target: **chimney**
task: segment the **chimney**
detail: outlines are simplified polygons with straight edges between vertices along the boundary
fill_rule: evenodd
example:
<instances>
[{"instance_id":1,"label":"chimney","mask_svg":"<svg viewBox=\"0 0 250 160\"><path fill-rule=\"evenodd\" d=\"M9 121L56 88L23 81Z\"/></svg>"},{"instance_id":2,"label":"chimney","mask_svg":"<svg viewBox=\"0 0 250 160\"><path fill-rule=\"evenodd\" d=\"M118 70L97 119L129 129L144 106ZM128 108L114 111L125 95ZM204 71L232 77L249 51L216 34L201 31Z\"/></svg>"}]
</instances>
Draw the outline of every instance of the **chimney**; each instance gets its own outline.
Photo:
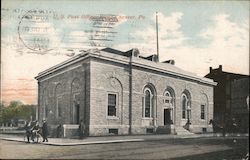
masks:
<instances>
[{"instance_id":1,"label":"chimney","mask_svg":"<svg viewBox=\"0 0 250 160\"><path fill-rule=\"evenodd\" d=\"M158 62L158 56L157 55L153 55L152 58L153 63L154 62Z\"/></svg>"},{"instance_id":2,"label":"chimney","mask_svg":"<svg viewBox=\"0 0 250 160\"><path fill-rule=\"evenodd\" d=\"M170 62L170 64L175 65L175 61L171 59Z\"/></svg>"},{"instance_id":3,"label":"chimney","mask_svg":"<svg viewBox=\"0 0 250 160\"><path fill-rule=\"evenodd\" d=\"M161 63L168 63L172 65L175 65L175 61L172 59L164 61Z\"/></svg>"},{"instance_id":4,"label":"chimney","mask_svg":"<svg viewBox=\"0 0 250 160\"><path fill-rule=\"evenodd\" d=\"M222 65L219 65L219 70L222 71Z\"/></svg>"},{"instance_id":5,"label":"chimney","mask_svg":"<svg viewBox=\"0 0 250 160\"><path fill-rule=\"evenodd\" d=\"M133 48L132 50L132 54L134 57L138 57L140 53L138 49L137 48Z\"/></svg>"},{"instance_id":6,"label":"chimney","mask_svg":"<svg viewBox=\"0 0 250 160\"><path fill-rule=\"evenodd\" d=\"M212 67L209 67L210 74L212 71Z\"/></svg>"}]
</instances>

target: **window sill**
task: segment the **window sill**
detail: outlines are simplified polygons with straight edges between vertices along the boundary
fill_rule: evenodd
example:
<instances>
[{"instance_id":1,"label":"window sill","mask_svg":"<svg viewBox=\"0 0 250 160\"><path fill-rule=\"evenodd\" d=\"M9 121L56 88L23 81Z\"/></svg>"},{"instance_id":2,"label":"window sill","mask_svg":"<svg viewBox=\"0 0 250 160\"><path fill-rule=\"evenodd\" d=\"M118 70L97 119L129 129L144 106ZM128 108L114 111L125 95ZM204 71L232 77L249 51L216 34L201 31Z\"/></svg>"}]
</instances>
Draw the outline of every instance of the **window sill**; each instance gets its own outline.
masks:
<instances>
[{"instance_id":1,"label":"window sill","mask_svg":"<svg viewBox=\"0 0 250 160\"><path fill-rule=\"evenodd\" d=\"M188 119L182 119L184 118L180 119L183 121L187 121ZM189 119L191 121L193 119Z\"/></svg>"},{"instance_id":2,"label":"window sill","mask_svg":"<svg viewBox=\"0 0 250 160\"><path fill-rule=\"evenodd\" d=\"M153 120L153 118L151 117L144 117L141 119L146 120Z\"/></svg>"},{"instance_id":3,"label":"window sill","mask_svg":"<svg viewBox=\"0 0 250 160\"><path fill-rule=\"evenodd\" d=\"M119 117L115 116L107 116L107 119L119 119Z\"/></svg>"}]
</instances>

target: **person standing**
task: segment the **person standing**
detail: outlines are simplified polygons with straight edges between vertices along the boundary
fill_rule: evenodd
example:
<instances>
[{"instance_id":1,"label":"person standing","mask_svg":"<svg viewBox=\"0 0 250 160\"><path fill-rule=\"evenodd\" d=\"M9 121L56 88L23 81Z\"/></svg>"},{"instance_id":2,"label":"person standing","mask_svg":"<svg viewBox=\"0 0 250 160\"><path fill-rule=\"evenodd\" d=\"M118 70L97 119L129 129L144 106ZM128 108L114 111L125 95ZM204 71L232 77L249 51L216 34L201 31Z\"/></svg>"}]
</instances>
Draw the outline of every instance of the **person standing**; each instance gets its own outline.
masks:
<instances>
[{"instance_id":1,"label":"person standing","mask_svg":"<svg viewBox=\"0 0 250 160\"><path fill-rule=\"evenodd\" d=\"M46 142L44 141L48 142L48 138L47 140L48 134L48 128L46 120L44 118L43 122L42 131L43 142Z\"/></svg>"},{"instance_id":2,"label":"person standing","mask_svg":"<svg viewBox=\"0 0 250 160\"><path fill-rule=\"evenodd\" d=\"M30 140L29 138L31 137L31 122L26 121L25 128L27 140L28 143L30 143L29 139Z\"/></svg>"},{"instance_id":3,"label":"person standing","mask_svg":"<svg viewBox=\"0 0 250 160\"><path fill-rule=\"evenodd\" d=\"M63 135L62 136L63 131L63 127L62 124L59 124L57 128L57 138L61 138Z\"/></svg>"},{"instance_id":4,"label":"person standing","mask_svg":"<svg viewBox=\"0 0 250 160\"><path fill-rule=\"evenodd\" d=\"M84 124L83 120L81 120L79 126L79 135L80 139L83 139L84 137L85 128L85 124Z\"/></svg>"}]
</instances>

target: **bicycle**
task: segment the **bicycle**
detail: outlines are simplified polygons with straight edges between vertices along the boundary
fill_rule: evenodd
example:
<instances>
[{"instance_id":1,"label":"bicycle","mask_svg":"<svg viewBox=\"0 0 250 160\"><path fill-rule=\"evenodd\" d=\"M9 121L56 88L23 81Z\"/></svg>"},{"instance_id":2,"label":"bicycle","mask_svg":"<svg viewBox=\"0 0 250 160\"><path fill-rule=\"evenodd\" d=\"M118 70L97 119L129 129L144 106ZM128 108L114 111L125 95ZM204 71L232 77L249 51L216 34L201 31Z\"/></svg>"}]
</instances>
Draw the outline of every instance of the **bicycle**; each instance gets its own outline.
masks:
<instances>
[{"instance_id":1,"label":"bicycle","mask_svg":"<svg viewBox=\"0 0 250 160\"><path fill-rule=\"evenodd\" d=\"M42 137L40 133L38 132L41 130L34 130L32 131L33 137L32 136L33 143L36 138L36 143L40 143L42 141Z\"/></svg>"}]
</instances>

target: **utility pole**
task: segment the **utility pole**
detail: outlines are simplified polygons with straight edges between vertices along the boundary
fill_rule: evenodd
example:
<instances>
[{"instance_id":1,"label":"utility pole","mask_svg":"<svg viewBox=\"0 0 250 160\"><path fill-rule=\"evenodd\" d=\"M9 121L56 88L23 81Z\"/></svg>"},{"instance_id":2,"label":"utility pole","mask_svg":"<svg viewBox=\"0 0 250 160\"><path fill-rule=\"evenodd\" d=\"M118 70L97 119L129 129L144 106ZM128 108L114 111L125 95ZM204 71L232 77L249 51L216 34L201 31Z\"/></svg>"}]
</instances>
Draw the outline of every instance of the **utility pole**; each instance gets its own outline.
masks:
<instances>
[{"instance_id":1,"label":"utility pole","mask_svg":"<svg viewBox=\"0 0 250 160\"><path fill-rule=\"evenodd\" d=\"M158 35L158 12L156 12L156 33L157 47L157 60L159 63L159 48Z\"/></svg>"}]
</instances>

